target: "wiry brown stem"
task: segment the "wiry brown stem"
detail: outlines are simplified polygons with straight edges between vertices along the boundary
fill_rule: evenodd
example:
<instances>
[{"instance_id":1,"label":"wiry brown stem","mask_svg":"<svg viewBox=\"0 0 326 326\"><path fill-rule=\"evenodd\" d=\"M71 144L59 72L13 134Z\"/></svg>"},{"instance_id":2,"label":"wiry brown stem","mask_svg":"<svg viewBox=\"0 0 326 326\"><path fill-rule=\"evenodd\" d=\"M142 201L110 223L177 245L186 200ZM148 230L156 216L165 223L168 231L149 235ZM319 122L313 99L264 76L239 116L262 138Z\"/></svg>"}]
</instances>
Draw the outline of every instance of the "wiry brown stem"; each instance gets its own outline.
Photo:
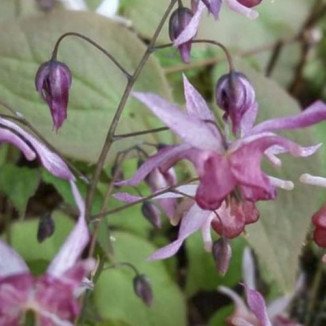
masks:
<instances>
[{"instance_id":1,"label":"wiry brown stem","mask_svg":"<svg viewBox=\"0 0 326 326\"><path fill-rule=\"evenodd\" d=\"M135 71L129 79L124 92L122 96L118 107L116 111L110 126L101 152L98 160L96 166L92 179L91 183L88 190L86 201L86 216L88 219L90 215L91 205L99 178L102 169L108 153L114 141L114 134L123 111L132 89L147 61L152 52L152 48L153 48L164 24L167 19L177 0L172 0L169 5L162 18L152 38L150 43L147 48Z\"/></svg>"}]
</instances>

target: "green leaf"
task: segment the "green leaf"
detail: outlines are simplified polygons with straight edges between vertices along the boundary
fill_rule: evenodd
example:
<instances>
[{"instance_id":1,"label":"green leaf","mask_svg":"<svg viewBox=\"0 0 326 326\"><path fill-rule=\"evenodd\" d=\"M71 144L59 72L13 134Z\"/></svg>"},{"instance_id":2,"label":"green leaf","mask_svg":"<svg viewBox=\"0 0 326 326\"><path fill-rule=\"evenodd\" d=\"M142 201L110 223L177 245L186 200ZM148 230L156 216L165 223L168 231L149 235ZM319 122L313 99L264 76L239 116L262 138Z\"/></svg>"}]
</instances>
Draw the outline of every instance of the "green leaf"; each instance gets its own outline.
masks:
<instances>
[{"instance_id":1,"label":"green leaf","mask_svg":"<svg viewBox=\"0 0 326 326\"><path fill-rule=\"evenodd\" d=\"M320 165L319 156L315 155L308 158L295 158L285 155L281 157L283 164L280 169L276 169L267 164L263 169L269 174L283 179L292 180L295 184L294 190L290 191L278 190L277 200L261 202L257 205L260 211L260 221L247 228L248 234L247 239L257 254L260 262L264 264L269 273L275 280L281 291L285 292L293 290L298 269L298 258L305 240L310 223L310 218L317 209L317 200L321 189L307 185L303 185L299 181L300 175L307 172L320 175ZM251 80L255 88L259 105L259 121L277 117L292 115L300 112L300 108L296 101L273 81L267 79L260 74L243 65L239 65L240 70ZM309 129L302 129L297 131L283 132L285 136L303 145L312 145L318 143Z\"/></svg>"},{"instance_id":2,"label":"green leaf","mask_svg":"<svg viewBox=\"0 0 326 326\"><path fill-rule=\"evenodd\" d=\"M99 43L113 55L129 72L133 72L145 51L145 46L137 37L124 26L90 12L62 11L48 15L40 15L15 21L11 20L0 25L0 68L2 76L0 84L1 99L11 104L16 110L20 112L57 148L64 154L70 157L91 162L96 162L110 124L126 84L126 79L120 71L111 63L109 59L84 41L75 37L69 37L61 44L58 56L58 60L65 62L72 71L73 79L68 108L68 119L58 133L54 132L50 113L48 107L40 98L35 90L34 81L35 73L42 62L49 60L51 52L58 37L68 31L76 31L89 37ZM152 56L148 61L135 86L135 90L152 91L169 99L170 93L167 83L159 64ZM157 121L136 100L129 100L120 125L119 132L129 132L143 130L150 126L156 127ZM133 137L119 142L113 148L108 159L112 161L115 157L115 153L144 139L154 142L158 139L150 135L146 137Z\"/></svg>"},{"instance_id":3,"label":"green leaf","mask_svg":"<svg viewBox=\"0 0 326 326\"><path fill-rule=\"evenodd\" d=\"M215 267L215 263L212 255L206 252L203 247L202 238L201 234L197 232L197 233L188 238L186 242L187 257L189 262L186 285L186 292L189 297L193 295L200 290L208 291L211 290L216 290L219 285L223 285L228 287L232 287L241 280L242 274L242 256L245 243L244 238L239 237L231 241L232 249L232 257L228 271L224 277L218 274Z\"/></svg>"},{"instance_id":4,"label":"green leaf","mask_svg":"<svg viewBox=\"0 0 326 326\"><path fill-rule=\"evenodd\" d=\"M114 234L116 239L115 246L115 254L116 262L129 262L135 265L141 273L145 273L149 278L151 282L154 296L153 305L149 308L134 294L132 281L135 275L128 267L103 271L95 287L94 293L95 303L100 314L105 319L121 321L130 325L155 326L181 326L186 325L186 315L184 299L179 289L170 278L165 268L164 263L160 261L154 262L147 262L146 259L155 249L150 243L140 238L124 232L118 232Z\"/></svg>"},{"instance_id":5,"label":"green leaf","mask_svg":"<svg viewBox=\"0 0 326 326\"><path fill-rule=\"evenodd\" d=\"M39 220L37 218L11 224L11 245L26 261L30 262L42 260L45 261L50 261L58 251L71 230L74 224L72 220L62 213L57 211L53 213L53 217L55 224L55 231L52 236L40 244L37 240L37 232Z\"/></svg>"},{"instance_id":6,"label":"green leaf","mask_svg":"<svg viewBox=\"0 0 326 326\"><path fill-rule=\"evenodd\" d=\"M25 210L29 199L34 195L38 187L40 180L39 170L35 169L31 169L26 167L17 167L11 164L6 164L1 167L0 172L0 191L7 195L21 216L24 215Z\"/></svg>"},{"instance_id":7,"label":"green leaf","mask_svg":"<svg viewBox=\"0 0 326 326\"><path fill-rule=\"evenodd\" d=\"M42 177L43 181L54 186L65 202L70 205L76 207L76 203L71 191L71 187L69 182L65 180L57 178L48 172L47 170L43 169L42 172ZM102 197L98 190L95 194L92 207L92 213L95 214L100 211L102 201ZM77 186L84 199L86 197L87 189L87 184L81 180L77 180Z\"/></svg>"},{"instance_id":8,"label":"green leaf","mask_svg":"<svg viewBox=\"0 0 326 326\"><path fill-rule=\"evenodd\" d=\"M226 318L232 315L232 314L234 310L234 306L229 305L220 309L213 315L209 321L209 326L227 326Z\"/></svg>"}]
</instances>

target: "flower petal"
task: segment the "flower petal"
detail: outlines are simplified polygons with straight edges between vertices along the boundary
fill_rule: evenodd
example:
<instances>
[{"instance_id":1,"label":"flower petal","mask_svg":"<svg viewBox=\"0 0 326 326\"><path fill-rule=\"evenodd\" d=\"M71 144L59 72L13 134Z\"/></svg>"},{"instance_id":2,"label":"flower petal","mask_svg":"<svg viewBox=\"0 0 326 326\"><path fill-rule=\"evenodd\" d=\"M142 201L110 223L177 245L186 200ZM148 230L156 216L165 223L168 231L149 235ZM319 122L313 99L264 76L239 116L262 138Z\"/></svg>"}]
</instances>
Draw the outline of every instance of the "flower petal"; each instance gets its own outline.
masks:
<instances>
[{"instance_id":1,"label":"flower petal","mask_svg":"<svg viewBox=\"0 0 326 326\"><path fill-rule=\"evenodd\" d=\"M2 127L1 129L0 127L0 143L6 142L11 144L15 146L21 150L26 158L26 159L30 161L35 159L36 158L36 154L25 141L10 130Z\"/></svg>"},{"instance_id":2,"label":"flower petal","mask_svg":"<svg viewBox=\"0 0 326 326\"><path fill-rule=\"evenodd\" d=\"M189 150L190 146L186 144L179 144L181 145L167 146L158 151L158 153L152 156L143 163L132 178L125 180L115 182L115 185L120 186L134 186L138 184L142 181L156 168L158 168L167 161L172 159L174 162L174 158L181 153L187 150Z\"/></svg>"},{"instance_id":3,"label":"flower petal","mask_svg":"<svg viewBox=\"0 0 326 326\"><path fill-rule=\"evenodd\" d=\"M201 1L199 2L197 10L185 28L180 34L173 42L175 47L177 47L189 41L193 38L194 38L197 33L202 13L205 8L205 6Z\"/></svg>"},{"instance_id":4,"label":"flower petal","mask_svg":"<svg viewBox=\"0 0 326 326\"><path fill-rule=\"evenodd\" d=\"M250 19L255 19L259 16L258 12L241 4L236 0L226 0L226 2L228 6L231 10L235 11L245 16Z\"/></svg>"},{"instance_id":5,"label":"flower petal","mask_svg":"<svg viewBox=\"0 0 326 326\"><path fill-rule=\"evenodd\" d=\"M83 200L75 183L71 181L70 183L75 200L79 210L79 217L77 222L74 228L62 246L59 252L52 261L47 271L48 274L57 277L61 276L72 267L74 266L89 240L89 234L88 229L85 218L85 205Z\"/></svg>"},{"instance_id":6,"label":"flower petal","mask_svg":"<svg viewBox=\"0 0 326 326\"><path fill-rule=\"evenodd\" d=\"M262 326L272 326L267 313L266 305L264 299L261 294L257 291L250 289L248 286L244 285L246 292L247 299L248 305L250 309L260 322Z\"/></svg>"},{"instance_id":7,"label":"flower petal","mask_svg":"<svg viewBox=\"0 0 326 326\"><path fill-rule=\"evenodd\" d=\"M147 259L152 260L164 259L172 256L178 251L182 244L185 239L193 233L200 229L205 223L212 212L203 210L198 206L194 204L183 218L180 227L179 232L178 239L166 246L158 250Z\"/></svg>"},{"instance_id":8,"label":"flower petal","mask_svg":"<svg viewBox=\"0 0 326 326\"><path fill-rule=\"evenodd\" d=\"M19 254L15 251L8 245L4 242L0 240L0 279L4 277L10 276L15 274L30 273L28 268L26 264Z\"/></svg>"},{"instance_id":9,"label":"flower petal","mask_svg":"<svg viewBox=\"0 0 326 326\"><path fill-rule=\"evenodd\" d=\"M11 121L4 119L0 118L0 124L13 130L32 146L32 147L37 154L41 162L45 169L46 169L52 174L57 177L68 180L75 180L75 178L66 164L58 155L51 151L42 143L34 137L17 125Z\"/></svg>"},{"instance_id":10,"label":"flower petal","mask_svg":"<svg viewBox=\"0 0 326 326\"><path fill-rule=\"evenodd\" d=\"M236 180L233 176L229 167L228 159L221 155L209 152L203 152L199 154L195 152L193 156L189 158L195 165L200 178L200 183L196 195L196 201L201 208L205 209L214 210L220 207L222 202L228 194L232 191L236 184Z\"/></svg>"},{"instance_id":11,"label":"flower petal","mask_svg":"<svg viewBox=\"0 0 326 326\"><path fill-rule=\"evenodd\" d=\"M150 93L133 93L133 96L143 103L161 120L174 132L187 143L200 149L213 150L219 151L223 149L221 139L216 137L206 123L193 116L191 116L183 112L177 107L158 96Z\"/></svg>"},{"instance_id":12,"label":"flower petal","mask_svg":"<svg viewBox=\"0 0 326 326\"><path fill-rule=\"evenodd\" d=\"M119 5L119 0L103 0L100 4L96 9L96 13L107 17L113 17L118 13Z\"/></svg>"},{"instance_id":13,"label":"flower petal","mask_svg":"<svg viewBox=\"0 0 326 326\"><path fill-rule=\"evenodd\" d=\"M252 134L262 133L262 132L278 130L289 129L294 129L299 128L308 127L317 123L325 119L326 119L326 104L321 101L316 101L305 110L296 115L264 121L253 128L250 132Z\"/></svg>"},{"instance_id":14,"label":"flower petal","mask_svg":"<svg viewBox=\"0 0 326 326\"><path fill-rule=\"evenodd\" d=\"M242 186L255 187L251 189L254 195L260 197L255 199L251 198L252 200L265 199L262 197L266 196L265 200L273 198L273 188L269 178L261 171L260 164L262 156L267 149L276 145L280 146L294 156L306 156L307 152L311 153L310 149L308 150L293 142L284 138L271 133L264 133L247 137L241 140L242 144L240 146L236 145L237 149L232 153L230 160L231 161L230 166L233 175ZM250 188L244 188L244 192L250 193ZM248 196L247 199L251 199Z\"/></svg>"},{"instance_id":15,"label":"flower petal","mask_svg":"<svg viewBox=\"0 0 326 326\"><path fill-rule=\"evenodd\" d=\"M258 110L258 105L256 102L250 109L245 112L241 120L240 129L240 133L241 137L243 137L250 133L251 129L252 129L257 116Z\"/></svg>"},{"instance_id":16,"label":"flower petal","mask_svg":"<svg viewBox=\"0 0 326 326\"><path fill-rule=\"evenodd\" d=\"M244 250L243 254L242 263L242 272L243 280L248 287L252 289L256 289L255 272L255 266L252 252L250 248L247 246Z\"/></svg>"},{"instance_id":17,"label":"flower petal","mask_svg":"<svg viewBox=\"0 0 326 326\"><path fill-rule=\"evenodd\" d=\"M188 113L193 116L200 120L206 121L205 120L215 121L215 118L212 112L208 106L206 102L199 92L197 91L189 81L185 75L183 73L183 79L184 91L186 102L186 108Z\"/></svg>"}]
</instances>

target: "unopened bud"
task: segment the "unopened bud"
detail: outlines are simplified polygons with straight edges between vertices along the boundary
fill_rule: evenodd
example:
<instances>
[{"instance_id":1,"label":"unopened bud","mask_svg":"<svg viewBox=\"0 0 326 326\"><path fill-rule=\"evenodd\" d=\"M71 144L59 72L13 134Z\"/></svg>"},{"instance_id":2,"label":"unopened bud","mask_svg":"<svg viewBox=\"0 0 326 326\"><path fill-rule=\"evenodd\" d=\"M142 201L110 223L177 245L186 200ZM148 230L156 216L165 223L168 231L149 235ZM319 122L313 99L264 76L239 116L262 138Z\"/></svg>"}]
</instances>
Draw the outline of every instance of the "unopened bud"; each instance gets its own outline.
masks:
<instances>
[{"instance_id":1,"label":"unopened bud","mask_svg":"<svg viewBox=\"0 0 326 326\"><path fill-rule=\"evenodd\" d=\"M38 242L42 242L48 238L51 237L54 232L55 228L55 224L50 213L46 213L40 218L37 234L37 238Z\"/></svg>"},{"instance_id":2,"label":"unopened bud","mask_svg":"<svg viewBox=\"0 0 326 326\"><path fill-rule=\"evenodd\" d=\"M212 253L216 264L216 268L219 273L223 275L225 275L228 269L229 265L232 255L232 249L230 243L228 239L222 237L218 240L214 242L212 250Z\"/></svg>"},{"instance_id":3,"label":"unopened bud","mask_svg":"<svg viewBox=\"0 0 326 326\"><path fill-rule=\"evenodd\" d=\"M227 121L230 116L232 124L232 130L235 135L237 133L241 125L242 119L245 113L249 110L256 110L255 90L250 82L243 73L236 72L233 71L228 74L223 75L218 81L216 87L216 101L218 105L221 109L225 111L225 114L223 118Z\"/></svg>"},{"instance_id":4,"label":"unopened bud","mask_svg":"<svg viewBox=\"0 0 326 326\"><path fill-rule=\"evenodd\" d=\"M173 41L183 32L185 28L189 23L193 15L192 11L189 9L184 7L180 7L174 11L171 16L169 22L169 36L171 40L172 41ZM188 63L190 59L191 44L191 40L178 46L178 49L180 53L182 60L186 63Z\"/></svg>"},{"instance_id":5,"label":"unopened bud","mask_svg":"<svg viewBox=\"0 0 326 326\"><path fill-rule=\"evenodd\" d=\"M149 201L144 201L141 207L141 209L142 213L147 220L155 227L157 228L161 228L162 224L160 214L161 216L160 211L153 203Z\"/></svg>"},{"instance_id":6,"label":"unopened bud","mask_svg":"<svg viewBox=\"0 0 326 326\"><path fill-rule=\"evenodd\" d=\"M64 64L55 60L50 60L50 61L43 63L38 70L36 74L35 81L35 85L37 90L42 98L48 105L50 109L53 121L54 128L57 130L60 128L64 121L67 117L67 109L69 94L69 89L71 85L72 79L71 72L67 65Z\"/></svg>"},{"instance_id":7,"label":"unopened bud","mask_svg":"<svg viewBox=\"0 0 326 326\"><path fill-rule=\"evenodd\" d=\"M133 281L134 291L137 296L149 307L151 306L153 299L153 295L151 285L148 279L145 274L140 274L135 277Z\"/></svg>"},{"instance_id":8,"label":"unopened bud","mask_svg":"<svg viewBox=\"0 0 326 326\"><path fill-rule=\"evenodd\" d=\"M237 0L239 3L246 7L250 8L254 7L258 5L263 1L261 0Z\"/></svg>"}]
</instances>

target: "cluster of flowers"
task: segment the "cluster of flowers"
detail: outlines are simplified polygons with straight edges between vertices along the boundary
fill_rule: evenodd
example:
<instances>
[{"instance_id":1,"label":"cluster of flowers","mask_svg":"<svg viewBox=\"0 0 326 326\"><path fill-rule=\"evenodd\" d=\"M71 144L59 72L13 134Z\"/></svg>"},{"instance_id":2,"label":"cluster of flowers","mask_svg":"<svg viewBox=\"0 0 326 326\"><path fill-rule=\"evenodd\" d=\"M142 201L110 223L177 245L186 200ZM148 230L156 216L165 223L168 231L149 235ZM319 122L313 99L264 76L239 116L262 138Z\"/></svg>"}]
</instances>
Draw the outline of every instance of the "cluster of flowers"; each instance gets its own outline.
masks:
<instances>
[{"instance_id":1,"label":"cluster of flowers","mask_svg":"<svg viewBox=\"0 0 326 326\"><path fill-rule=\"evenodd\" d=\"M146 160L131 179L117 182L118 186L135 186L145 180L154 194L165 189L170 190L154 197L173 225L180 224L178 238L170 244L156 251L149 259L162 259L175 255L187 237L198 230L202 231L205 249L213 252L218 269L222 274L227 271L231 253L229 240L240 235L248 224L256 222L260 216L255 204L261 200L274 200L277 188L293 190L293 182L268 175L261 170L260 164L263 157L267 158L274 166L281 166L281 161L276 155L287 152L296 157L307 157L319 150L320 144L304 147L275 133L274 131L308 127L326 118L326 105L320 101L315 102L304 111L293 116L265 121L254 126L258 110L254 88L245 75L231 69L229 73L220 78L216 87L216 102L224 112L223 118L224 126L219 123L203 98L184 76L184 91L186 103L186 111L152 93L133 93L134 97L146 106L182 140L180 144L161 147L156 154ZM81 292L83 285L90 286L90 282L85 277L94 267L94 259L78 260L89 239L84 203L75 184L75 179L63 160L39 141L10 120L0 118L0 141L11 143L19 148L28 160L38 158L46 169L55 176L69 181L80 213L77 224L44 275L37 278L32 276L23 260L8 245L1 241L0 246L0 325L19 325L27 310L33 310L39 325L73 325L69 322L78 315L77 297ZM42 65L36 75L36 88L50 108L55 129L59 130L67 116L68 97L72 79L70 70L66 65L55 60L50 60ZM201 16L205 8L217 19L223 0L191 0L191 9L183 7L181 2L170 18L170 38L179 50L183 61L189 62L192 41L197 32ZM262 297L255 289L245 286L250 311L244 310L229 322L233 325L272 325ZM197 172L199 183L178 186L173 166L182 159L190 160ZM256 18L258 14L252 9L263 0L225 0L230 8L250 18ZM326 204L312 219L316 227L314 238L319 245L326 247ZM147 201L143 206L144 215L156 226L160 226L159 212L151 202ZM302 182L326 186L326 179L305 174L301 178ZM114 194L116 198L125 202L138 201L141 197L122 192ZM234 293L224 288L223 292L229 295L240 305L240 300ZM211 236L211 227L221 238L213 244ZM273 321L274 325L290 325L286 319L283 323ZM142 289L135 283L136 293L141 296Z\"/></svg>"}]
</instances>

